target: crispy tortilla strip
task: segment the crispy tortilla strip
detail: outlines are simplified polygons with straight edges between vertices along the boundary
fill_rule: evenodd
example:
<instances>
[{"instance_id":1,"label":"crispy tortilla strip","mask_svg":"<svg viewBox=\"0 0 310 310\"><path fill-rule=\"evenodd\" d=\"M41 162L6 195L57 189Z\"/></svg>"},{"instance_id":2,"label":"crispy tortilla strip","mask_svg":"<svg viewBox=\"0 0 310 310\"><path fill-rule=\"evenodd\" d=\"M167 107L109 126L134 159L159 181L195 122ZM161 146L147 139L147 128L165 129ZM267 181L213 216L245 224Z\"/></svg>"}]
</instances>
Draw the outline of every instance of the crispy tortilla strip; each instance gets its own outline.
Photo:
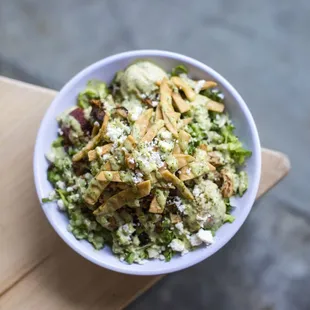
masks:
<instances>
[{"instance_id":1,"label":"crispy tortilla strip","mask_svg":"<svg viewBox=\"0 0 310 310\"><path fill-rule=\"evenodd\" d=\"M90 140L85 147L72 157L72 161L78 161L85 157L89 151L95 148L98 143L99 143L106 131L107 126L109 119L109 115L107 114L105 114L103 122L101 127L97 135Z\"/></svg>"},{"instance_id":2,"label":"crispy tortilla strip","mask_svg":"<svg viewBox=\"0 0 310 310\"><path fill-rule=\"evenodd\" d=\"M179 170L179 176L180 180L185 181L187 181L198 177L208 172L209 171L214 171L217 169L209 163L208 162L204 163L198 162L193 162L185 166ZM196 167L198 166L202 166L201 169L197 169ZM199 171L199 173L195 173L194 175L193 171ZM203 168L207 167L207 170Z\"/></svg>"},{"instance_id":3,"label":"crispy tortilla strip","mask_svg":"<svg viewBox=\"0 0 310 310\"><path fill-rule=\"evenodd\" d=\"M207 152L208 152L208 146L205 144L200 144L198 147L198 148L203 150Z\"/></svg>"},{"instance_id":4,"label":"crispy tortilla strip","mask_svg":"<svg viewBox=\"0 0 310 310\"><path fill-rule=\"evenodd\" d=\"M155 115L155 122L160 121L158 120L163 120L163 116L160 105L159 103L156 108Z\"/></svg>"},{"instance_id":5,"label":"crispy tortilla strip","mask_svg":"<svg viewBox=\"0 0 310 310\"><path fill-rule=\"evenodd\" d=\"M151 142L156 136L159 130L163 127L164 127L165 123L163 120L159 120L150 127L147 132L142 139L141 142Z\"/></svg>"},{"instance_id":6,"label":"crispy tortilla strip","mask_svg":"<svg viewBox=\"0 0 310 310\"><path fill-rule=\"evenodd\" d=\"M167 78L164 78L161 83L160 86L160 105L162 109L162 112L164 108L167 113L168 112L174 112L174 109L172 103L172 99L171 94L172 96L172 91L168 84L168 82Z\"/></svg>"},{"instance_id":7,"label":"crispy tortilla strip","mask_svg":"<svg viewBox=\"0 0 310 310\"><path fill-rule=\"evenodd\" d=\"M184 113L190 110L190 105L185 101L183 99L180 94L176 92L172 92L172 95L173 101L175 104L175 106L180 113Z\"/></svg>"},{"instance_id":8,"label":"crispy tortilla strip","mask_svg":"<svg viewBox=\"0 0 310 310\"><path fill-rule=\"evenodd\" d=\"M185 166L189 163L193 162L196 159L192 156L183 154L176 154L173 156L177 159L178 165L178 169L180 169Z\"/></svg>"},{"instance_id":9,"label":"crispy tortilla strip","mask_svg":"<svg viewBox=\"0 0 310 310\"><path fill-rule=\"evenodd\" d=\"M108 199L105 204L101 205L98 209L94 211L94 215L100 215L105 214L112 213L118 209L119 209L125 205L130 201L136 200L146 196L150 194L151 187L151 183L149 180L140 183L135 186L128 189L122 191Z\"/></svg>"},{"instance_id":10,"label":"crispy tortilla strip","mask_svg":"<svg viewBox=\"0 0 310 310\"><path fill-rule=\"evenodd\" d=\"M175 214L171 213L170 214L170 219L172 224L175 224L181 222L182 220L180 216L180 215Z\"/></svg>"},{"instance_id":11,"label":"crispy tortilla strip","mask_svg":"<svg viewBox=\"0 0 310 310\"><path fill-rule=\"evenodd\" d=\"M83 196L83 200L88 204L90 205L94 205L98 200L101 194L107 186L108 186L109 182L103 182L99 181L95 178L93 178L90 182Z\"/></svg>"},{"instance_id":12,"label":"crispy tortilla strip","mask_svg":"<svg viewBox=\"0 0 310 310\"><path fill-rule=\"evenodd\" d=\"M96 148L99 148L99 154L102 155L106 154L106 153L110 152L111 149L113 145L112 143L99 147ZM89 161L92 161L96 159L97 157L97 150L92 150L88 152L88 157Z\"/></svg>"},{"instance_id":13,"label":"crispy tortilla strip","mask_svg":"<svg viewBox=\"0 0 310 310\"><path fill-rule=\"evenodd\" d=\"M192 122L193 118L187 118L180 120L179 124L179 128L183 128L184 127Z\"/></svg>"},{"instance_id":14,"label":"crispy tortilla strip","mask_svg":"<svg viewBox=\"0 0 310 310\"><path fill-rule=\"evenodd\" d=\"M194 101L196 97L196 93L195 92L184 80L179 77L175 77L177 76L173 77L172 76L171 80L177 87L183 91L185 95L190 101Z\"/></svg>"},{"instance_id":15,"label":"crispy tortilla strip","mask_svg":"<svg viewBox=\"0 0 310 310\"><path fill-rule=\"evenodd\" d=\"M230 174L226 169L222 169L221 172L221 174L223 178L223 184L221 188L221 192L224 198L228 198L232 196L234 193L234 188L232 176Z\"/></svg>"},{"instance_id":16,"label":"crispy tortilla strip","mask_svg":"<svg viewBox=\"0 0 310 310\"><path fill-rule=\"evenodd\" d=\"M223 112L225 107L224 104L211 100L209 100L206 105L208 110L216 112L221 113Z\"/></svg>"},{"instance_id":17,"label":"crispy tortilla strip","mask_svg":"<svg viewBox=\"0 0 310 310\"><path fill-rule=\"evenodd\" d=\"M127 109L123 107L118 107L120 108L116 108L116 113L120 116L127 119L128 115L128 111Z\"/></svg>"},{"instance_id":18,"label":"crispy tortilla strip","mask_svg":"<svg viewBox=\"0 0 310 310\"><path fill-rule=\"evenodd\" d=\"M175 144L172 154L180 154L181 152L181 151L180 147L178 143L175 143Z\"/></svg>"},{"instance_id":19,"label":"crispy tortilla strip","mask_svg":"<svg viewBox=\"0 0 310 310\"><path fill-rule=\"evenodd\" d=\"M134 139L132 135L128 135L125 141L124 142L124 147L129 151L131 151L136 148L136 144L137 144L136 140Z\"/></svg>"},{"instance_id":20,"label":"crispy tortilla strip","mask_svg":"<svg viewBox=\"0 0 310 310\"><path fill-rule=\"evenodd\" d=\"M213 81L205 81L205 82L201 88L201 90L205 90L211 88L217 87L217 83Z\"/></svg>"},{"instance_id":21,"label":"crispy tortilla strip","mask_svg":"<svg viewBox=\"0 0 310 310\"><path fill-rule=\"evenodd\" d=\"M91 138L93 138L98 134L100 127L99 123L96 121L94 124L93 128L92 129Z\"/></svg>"},{"instance_id":22,"label":"crispy tortilla strip","mask_svg":"<svg viewBox=\"0 0 310 310\"><path fill-rule=\"evenodd\" d=\"M96 177L97 180L101 181L118 182L123 182L121 178L120 171L100 171Z\"/></svg>"},{"instance_id":23,"label":"crispy tortilla strip","mask_svg":"<svg viewBox=\"0 0 310 310\"><path fill-rule=\"evenodd\" d=\"M167 170L163 170L165 171L161 172L162 177L164 178L166 182L169 182L173 184L179 191L184 198L188 199L193 200L194 198L192 194L182 181L183 180L181 180L169 171Z\"/></svg>"},{"instance_id":24,"label":"crispy tortilla strip","mask_svg":"<svg viewBox=\"0 0 310 310\"><path fill-rule=\"evenodd\" d=\"M189 134L185 131L184 130L180 130L179 133L179 144L182 151L185 152L187 150L189 142L191 138L190 134Z\"/></svg>"},{"instance_id":25,"label":"crispy tortilla strip","mask_svg":"<svg viewBox=\"0 0 310 310\"><path fill-rule=\"evenodd\" d=\"M169 193L169 191L167 190L156 189L155 194L150 205L149 212L151 213L155 213L159 214L163 213L166 203Z\"/></svg>"},{"instance_id":26,"label":"crispy tortilla strip","mask_svg":"<svg viewBox=\"0 0 310 310\"><path fill-rule=\"evenodd\" d=\"M175 112L165 112L163 109L163 116L165 123L165 125L170 132L172 133L175 138L178 138L177 121L179 118L180 114Z\"/></svg>"},{"instance_id":27,"label":"crispy tortilla strip","mask_svg":"<svg viewBox=\"0 0 310 310\"><path fill-rule=\"evenodd\" d=\"M132 131L132 134L135 139L138 140L144 136L146 132L150 122L151 116L152 118L153 109L149 109L147 110L141 114L137 121L134 123Z\"/></svg>"}]
</instances>

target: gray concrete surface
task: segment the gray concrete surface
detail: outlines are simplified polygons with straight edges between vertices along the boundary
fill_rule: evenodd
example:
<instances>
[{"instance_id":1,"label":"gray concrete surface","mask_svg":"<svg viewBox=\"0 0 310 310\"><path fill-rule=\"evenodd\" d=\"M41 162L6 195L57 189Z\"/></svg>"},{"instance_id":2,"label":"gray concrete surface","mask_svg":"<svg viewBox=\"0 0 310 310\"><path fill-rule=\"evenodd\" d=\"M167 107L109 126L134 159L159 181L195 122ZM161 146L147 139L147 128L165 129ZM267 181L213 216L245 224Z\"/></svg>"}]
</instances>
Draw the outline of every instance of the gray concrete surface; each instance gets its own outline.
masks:
<instances>
[{"instance_id":1,"label":"gray concrete surface","mask_svg":"<svg viewBox=\"0 0 310 310\"><path fill-rule=\"evenodd\" d=\"M310 46L310 0L259 0L176 1L118 0L105 1L95 0L41 0L0 0L0 74L44 85L58 89L74 74L90 63L114 53L132 49L153 48L170 50L186 54L207 63L228 78L242 94L250 107L258 126L263 146L287 152L292 162L292 171L286 179L257 203L242 229L227 247L203 263L184 271L168 276L131 305L128 309L220 309L243 310L254 309L305 310L310 308L310 208L309 204L310 108L309 100Z\"/></svg>"}]
</instances>

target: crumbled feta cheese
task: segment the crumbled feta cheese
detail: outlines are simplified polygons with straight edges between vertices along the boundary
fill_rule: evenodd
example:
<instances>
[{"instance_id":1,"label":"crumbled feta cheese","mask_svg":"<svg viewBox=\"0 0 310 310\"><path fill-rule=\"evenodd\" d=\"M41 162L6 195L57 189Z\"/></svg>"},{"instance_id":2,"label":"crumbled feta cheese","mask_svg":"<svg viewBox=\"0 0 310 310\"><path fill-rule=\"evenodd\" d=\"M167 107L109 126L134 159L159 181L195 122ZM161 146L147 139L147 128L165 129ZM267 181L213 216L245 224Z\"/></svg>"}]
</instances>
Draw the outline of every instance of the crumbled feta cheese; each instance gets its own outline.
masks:
<instances>
[{"instance_id":1,"label":"crumbled feta cheese","mask_svg":"<svg viewBox=\"0 0 310 310\"><path fill-rule=\"evenodd\" d=\"M198 246L204 243L207 245L209 245L213 243L214 242L212 234L210 230L206 230L200 229L197 233L190 236L190 239L189 239L192 246Z\"/></svg>"},{"instance_id":2,"label":"crumbled feta cheese","mask_svg":"<svg viewBox=\"0 0 310 310\"><path fill-rule=\"evenodd\" d=\"M172 202L173 203L175 204L178 210L182 213L185 211L185 207L180 198L181 197L176 196Z\"/></svg>"},{"instance_id":3,"label":"crumbled feta cheese","mask_svg":"<svg viewBox=\"0 0 310 310\"><path fill-rule=\"evenodd\" d=\"M48 198L48 199L53 200L56 198L56 191L54 190L50 192Z\"/></svg>"},{"instance_id":4,"label":"crumbled feta cheese","mask_svg":"<svg viewBox=\"0 0 310 310\"><path fill-rule=\"evenodd\" d=\"M125 136L130 133L130 127L125 124L124 123L117 119L113 121L108 123L106 135L109 137L112 142L115 142L122 137L122 138Z\"/></svg>"},{"instance_id":5,"label":"crumbled feta cheese","mask_svg":"<svg viewBox=\"0 0 310 310\"><path fill-rule=\"evenodd\" d=\"M194 234L192 235L191 235L189 240L192 246L198 246L202 244L202 240L196 235L198 234Z\"/></svg>"},{"instance_id":6,"label":"crumbled feta cheese","mask_svg":"<svg viewBox=\"0 0 310 310\"><path fill-rule=\"evenodd\" d=\"M109 159L110 158L110 154L104 154L102 157L102 158L104 161Z\"/></svg>"},{"instance_id":7,"label":"crumbled feta cheese","mask_svg":"<svg viewBox=\"0 0 310 310\"><path fill-rule=\"evenodd\" d=\"M167 130L163 130L160 134L160 135L162 139L166 139L168 140L172 138L172 136L171 132Z\"/></svg>"},{"instance_id":8,"label":"crumbled feta cheese","mask_svg":"<svg viewBox=\"0 0 310 310\"><path fill-rule=\"evenodd\" d=\"M149 248L147 249L148 255L148 257L151 258L159 258L157 257L161 254L160 253L157 249L153 248Z\"/></svg>"},{"instance_id":9,"label":"crumbled feta cheese","mask_svg":"<svg viewBox=\"0 0 310 310\"><path fill-rule=\"evenodd\" d=\"M181 240L177 239L173 239L169 245L170 248L174 251L179 252L183 252L185 250L185 246L183 242Z\"/></svg>"},{"instance_id":10,"label":"crumbled feta cheese","mask_svg":"<svg viewBox=\"0 0 310 310\"><path fill-rule=\"evenodd\" d=\"M64 134L61 128L58 128L58 134L61 136Z\"/></svg>"},{"instance_id":11,"label":"crumbled feta cheese","mask_svg":"<svg viewBox=\"0 0 310 310\"><path fill-rule=\"evenodd\" d=\"M64 211L65 210L65 206L62 200L60 199L58 200L57 201L57 205L60 211Z\"/></svg>"},{"instance_id":12,"label":"crumbled feta cheese","mask_svg":"<svg viewBox=\"0 0 310 310\"><path fill-rule=\"evenodd\" d=\"M136 184L142 182L143 181L142 177L144 176L140 173L137 173L137 174L132 177L134 178L132 178L134 183Z\"/></svg>"},{"instance_id":13,"label":"crumbled feta cheese","mask_svg":"<svg viewBox=\"0 0 310 310\"><path fill-rule=\"evenodd\" d=\"M74 190L73 186L69 186L71 187L67 187L67 192L72 192Z\"/></svg>"},{"instance_id":14,"label":"crumbled feta cheese","mask_svg":"<svg viewBox=\"0 0 310 310\"><path fill-rule=\"evenodd\" d=\"M100 125L98 121L95 121L94 124L94 126L99 127Z\"/></svg>"},{"instance_id":15,"label":"crumbled feta cheese","mask_svg":"<svg viewBox=\"0 0 310 310\"><path fill-rule=\"evenodd\" d=\"M146 97L146 94L140 94L140 96L142 99L146 99L147 95Z\"/></svg>"},{"instance_id":16,"label":"crumbled feta cheese","mask_svg":"<svg viewBox=\"0 0 310 310\"><path fill-rule=\"evenodd\" d=\"M173 150L174 146L175 145L171 142L165 141L160 141L158 145L161 151L165 153L170 152Z\"/></svg>"},{"instance_id":17,"label":"crumbled feta cheese","mask_svg":"<svg viewBox=\"0 0 310 310\"><path fill-rule=\"evenodd\" d=\"M132 157L128 159L128 162L132 164L136 163L135 162L134 157L133 159Z\"/></svg>"},{"instance_id":18,"label":"crumbled feta cheese","mask_svg":"<svg viewBox=\"0 0 310 310\"><path fill-rule=\"evenodd\" d=\"M159 254L159 259L161 260L165 260L165 256L161 254L160 256Z\"/></svg>"},{"instance_id":19,"label":"crumbled feta cheese","mask_svg":"<svg viewBox=\"0 0 310 310\"><path fill-rule=\"evenodd\" d=\"M197 94L200 93L201 89L203 86L205 82L205 80L199 80L198 82L197 80L195 87L195 91Z\"/></svg>"},{"instance_id":20,"label":"crumbled feta cheese","mask_svg":"<svg viewBox=\"0 0 310 310\"><path fill-rule=\"evenodd\" d=\"M151 104L153 106L151 107L156 107L159 103L159 101L153 100Z\"/></svg>"},{"instance_id":21,"label":"crumbled feta cheese","mask_svg":"<svg viewBox=\"0 0 310 310\"><path fill-rule=\"evenodd\" d=\"M191 168L187 168L185 172L187 172L185 173L189 175L191 172Z\"/></svg>"},{"instance_id":22,"label":"crumbled feta cheese","mask_svg":"<svg viewBox=\"0 0 310 310\"><path fill-rule=\"evenodd\" d=\"M175 226L180 232L182 235L184 232L184 227L183 222L177 222L179 223L175 224Z\"/></svg>"},{"instance_id":23,"label":"crumbled feta cheese","mask_svg":"<svg viewBox=\"0 0 310 310\"><path fill-rule=\"evenodd\" d=\"M65 189L65 183L62 181L57 181L56 184L57 187L63 190Z\"/></svg>"},{"instance_id":24,"label":"crumbled feta cheese","mask_svg":"<svg viewBox=\"0 0 310 310\"><path fill-rule=\"evenodd\" d=\"M207 244L212 244L214 241L212 234L210 230L206 230L200 229L197 234L198 238L203 242Z\"/></svg>"},{"instance_id":25,"label":"crumbled feta cheese","mask_svg":"<svg viewBox=\"0 0 310 310\"><path fill-rule=\"evenodd\" d=\"M131 112L129 116L130 116L130 118L132 121L136 121L139 117L143 111L143 108L140 106L135 106Z\"/></svg>"}]
</instances>

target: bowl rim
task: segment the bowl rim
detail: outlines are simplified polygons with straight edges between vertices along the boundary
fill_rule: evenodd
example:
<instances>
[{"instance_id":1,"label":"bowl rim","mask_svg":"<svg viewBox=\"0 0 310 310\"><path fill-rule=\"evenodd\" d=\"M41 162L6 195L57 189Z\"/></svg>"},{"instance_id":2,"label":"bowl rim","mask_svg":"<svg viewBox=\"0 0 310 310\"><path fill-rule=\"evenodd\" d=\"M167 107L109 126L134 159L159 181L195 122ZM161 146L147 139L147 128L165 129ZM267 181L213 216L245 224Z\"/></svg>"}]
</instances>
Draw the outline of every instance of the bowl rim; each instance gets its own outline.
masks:
<instances>
[{"instance_id":1,"label":"bowl rim","mask_svg":"<svg viewBox=\"0 0 310 310\"><path fill-rule=\"evenodd\" d=\"M141 50L133 50L112 55L102 59L90 65L83 69L71 78L61 89L52 101L45 113L40 125L35 142L33 162L34 181L37 195L39 199L41 207L50 224L64 242L80 255L95 264L110 270L126 274L139 275L157 275L170 273L188 268L202 261L211 256L223 247L239 230L248 216L254 203L258 190L261 172L261 147L258 132L253 118L250 111L245 102L237 91L223 76L213 69L201 62L190 57L177 53L168 51L152 49L145 49ZM239 217L239 223L226 235L213 245L212 250L201 255L194 257L190 260L184 260L184 264L180 266L174 266L172 262L165 263L165 267L160 270L131 270L129 265L124 268L113 266L103 261L96 258L88 251L83 251L80 247L72 243L58 226L53 221L43 207L41 200L42 198L42 192L40 185L39 169L37 164L39 156L42 156L39 141L44 134L43 125L49 120L49 115L56 105L62 94L71 89L83 76L87 75L99 67L103 67L110 63L132 57L139 57L143 58L152 57L158 57L171 59L187 63L215 77L234 98L245 115L248 125L252 131L251 137L254 147L251 152L255 155L254 167L255 177L251 179L251 191L252 195L248 198L248 205L242 214L242 218Z\"/></svg>"}]
</instances>

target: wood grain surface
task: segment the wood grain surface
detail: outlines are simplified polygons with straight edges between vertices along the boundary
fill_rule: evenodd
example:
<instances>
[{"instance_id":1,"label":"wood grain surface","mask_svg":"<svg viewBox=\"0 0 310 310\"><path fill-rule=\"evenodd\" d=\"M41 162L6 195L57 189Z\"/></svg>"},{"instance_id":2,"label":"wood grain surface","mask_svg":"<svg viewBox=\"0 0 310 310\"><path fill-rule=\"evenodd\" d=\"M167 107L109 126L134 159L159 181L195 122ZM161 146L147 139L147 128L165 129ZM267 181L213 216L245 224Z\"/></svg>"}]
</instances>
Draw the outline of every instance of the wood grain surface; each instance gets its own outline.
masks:
<instances>
[{"instance_id":1,"label":"wood grain surface","mask_svg":"<svg viewBox=\"0 0 310 310\"><path fill-rule=\"evenodd\" d=\"M82 258L63 243L49 225L41 210L34 188L32 165L32 159L36 133L44 113L56 93L55 91L0 77L0 105L1 109L0 120L0 169L1 177L0 181L1 197L0 207L1 211L0 222L0 309L11 310L26 309L67 309L118 309L122 308L156 282L161 277L141 277L118 274L96 266ZM282 153L264 149L262 153L262 175L258 198L271 188L288 173L290 166L288 158Z\"/></svg>"}]
</instances>

